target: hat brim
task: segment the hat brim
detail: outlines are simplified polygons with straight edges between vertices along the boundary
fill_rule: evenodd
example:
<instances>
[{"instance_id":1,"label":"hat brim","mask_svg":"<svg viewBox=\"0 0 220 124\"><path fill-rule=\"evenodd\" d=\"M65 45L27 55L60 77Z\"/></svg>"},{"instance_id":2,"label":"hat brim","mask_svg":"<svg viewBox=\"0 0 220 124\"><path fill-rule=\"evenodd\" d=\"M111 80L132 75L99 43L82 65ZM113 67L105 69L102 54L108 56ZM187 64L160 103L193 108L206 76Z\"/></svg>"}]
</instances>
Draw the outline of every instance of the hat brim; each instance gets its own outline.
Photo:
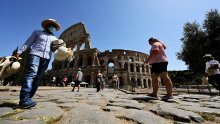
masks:
<instances>
[{"instance_id":1,"label":"hat brim","mask_svg":"<svg viewBox=\"0 0 220 124\"><path fill-rule=\"evenodd\" d=\"M55 60L59 61L63 61L67 59L69 55L67 53L65 54L59 54L57 49L54 53L54 56Z\"/></svg>"},{"instance_id":2,"label":"hat brim","mask_svg":"<svg viewBox=\"0 0 220 124\"><path fill-rule=\"evenodd\" d=\"M47 19L49 20L43 20L41 24L41 26L45 29L46 29L48 25L54 25L57 31L60 30L60 24L58 22L51 20Z\"/></svg>"},{"instance_id":3,"label":"hat brim","mask_svg":"<svg viewBox=\"0 0 220 124\"><path fill-rule=\"evenodd\" d=\"M210 56L203 56L203 58L210 58L214 59L214 57Z\"/></svg>"}]
</instances>

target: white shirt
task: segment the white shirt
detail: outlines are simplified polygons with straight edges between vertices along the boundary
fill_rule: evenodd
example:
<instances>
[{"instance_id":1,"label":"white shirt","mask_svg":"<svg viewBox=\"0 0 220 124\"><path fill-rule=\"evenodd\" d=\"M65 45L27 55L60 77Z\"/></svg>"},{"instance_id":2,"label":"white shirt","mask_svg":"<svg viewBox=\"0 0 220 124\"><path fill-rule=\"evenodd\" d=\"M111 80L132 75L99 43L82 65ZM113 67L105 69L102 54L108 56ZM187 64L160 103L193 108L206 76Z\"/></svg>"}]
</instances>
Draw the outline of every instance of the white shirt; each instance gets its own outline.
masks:
<instances>
[{"instance_id":1,"label":"white shirt","mask_svg":"<svg viewBox=\"0 0 220 124\"><path fill-rule=\"evenodd\" d=\"M220 74L220 70L218 69L209 69L212 65L219 64L219 62L215 60L211 60L207 62L206 63L206 67L205 72L209 74L208 75Z\"/></svg>"},{"instance_id":2,"label":"white shirt","mask_svg":"<svg viewBox=\"0 0 220 124\"><path fill-rule=\"evenodd\" d=\"M39 30L35 30L31 35L20 49L18 52L20 54L27 50L28 48L32 48L31 49L29 54L37 55L38 56L46 59L50 59L52 53L51 50L51 42L55 40L57 40L57 39L53 34L49 34L45 31Z\"/></svg>"}]
</instances>

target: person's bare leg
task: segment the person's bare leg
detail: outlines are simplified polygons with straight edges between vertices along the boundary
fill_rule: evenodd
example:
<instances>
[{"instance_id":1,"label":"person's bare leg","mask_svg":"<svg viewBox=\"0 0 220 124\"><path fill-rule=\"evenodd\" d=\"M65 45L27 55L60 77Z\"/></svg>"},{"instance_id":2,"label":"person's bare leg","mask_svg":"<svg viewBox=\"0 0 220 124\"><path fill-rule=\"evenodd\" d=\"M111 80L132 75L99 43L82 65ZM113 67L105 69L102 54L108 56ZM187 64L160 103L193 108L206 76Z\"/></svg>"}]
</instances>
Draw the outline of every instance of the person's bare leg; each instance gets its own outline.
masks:
<instances>
[{"instance_id":1,"label":"person's bare leg","mask_svg":"<svg viewBox=\"0 0 220 124\"><path fill-rule=\"evenodd\" d=\"M72 91L74 91L75 87L75 86L74 84Z\"/></svg>"},{"instance_id":2,"label":"person's bare leg","mask_svg":"<svg viewBox=\"0 0 220 124\"><path fill-rule=\"evenodd\" d=\"M152 82L153 90L152 94L156 96L157 96L158 91L159 87L158 75L157 75L154 73L151 74Z\"/></svg>"},{"instance_id":3,"label":"person's bare leg","mask_svg":"<svg viewBox=\"0 0 220 124\"><path fill-rule=\"evenodd\" d=\"M78 87L78 91L79 93L80 86L79 84Z\"/></svg>"},{"instance_id":4,"label":"person's bare leg","mask_svg":"<svg viewBox=\"0 0 220 124\"><path fill-rule=\"evenodd\" d=\"M162 79L165 85L167 92L167 96L173 96L172 91L172 87L173 87L171 79L169 77L167 72L162 72L160 75L160 76Z\"/></svg>"}]
</instances>

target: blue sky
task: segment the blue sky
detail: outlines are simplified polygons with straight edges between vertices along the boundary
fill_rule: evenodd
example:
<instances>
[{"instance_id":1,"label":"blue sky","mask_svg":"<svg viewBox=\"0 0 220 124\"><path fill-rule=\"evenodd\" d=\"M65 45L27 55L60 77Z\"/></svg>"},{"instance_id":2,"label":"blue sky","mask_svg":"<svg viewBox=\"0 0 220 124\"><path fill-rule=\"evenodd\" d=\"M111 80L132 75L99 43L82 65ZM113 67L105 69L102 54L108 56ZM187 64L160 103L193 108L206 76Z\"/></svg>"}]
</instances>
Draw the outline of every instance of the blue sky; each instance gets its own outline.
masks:
<instances>
[{"instance_id":1,"label":"blue sky","mask_svg":"<svg viewBox=\"0 0 220 124\"><path fill-rule=\"evenodd\" d=\"M164 42L168 46L166 51L169 61L168 70L184 70L188 68L183 61L177 60L176 53L180 51L182 44L180 40L183 36L183 27L186 22L193 22L195 21L202 25L202 23L208 11L212 9L216 9L220 11L220 0L0 0L0 22L1 26L0 35L1 35L0 56L9 56L17 46L21 47L33 30L42 29L41 24L41 20L48 18L54 18L62 25L61 30L55 34L58 37L65 29L74 24L80 22L84 23L91 37L91 46L98 48L101 52L105 50L120 49L132 50L147 53L149 53L150 47L147 41L150 37L154 37ZM50 64L49 68L51 68Z\"/></svg>"}]
</instances>

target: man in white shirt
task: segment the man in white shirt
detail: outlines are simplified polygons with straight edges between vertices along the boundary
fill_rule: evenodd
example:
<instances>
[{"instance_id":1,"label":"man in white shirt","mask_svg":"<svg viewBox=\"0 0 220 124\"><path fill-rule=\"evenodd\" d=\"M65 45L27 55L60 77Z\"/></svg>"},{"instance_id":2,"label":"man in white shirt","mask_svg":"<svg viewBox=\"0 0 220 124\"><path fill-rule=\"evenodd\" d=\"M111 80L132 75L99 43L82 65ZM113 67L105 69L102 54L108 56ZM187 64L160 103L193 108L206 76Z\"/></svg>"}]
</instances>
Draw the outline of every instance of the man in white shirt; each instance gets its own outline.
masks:
<instances>
[{"instance_id":1,"label":"man in white shirt","mask_svg":"<svg viewBox=\"0 0 220 124\"><path fill-rule=\"evenodd\" d=\"M205 73L209 74L208 75L208 79L209 83L215 87L216 89L220 91L220 72L219 68L220 70L220 65L218 61L213 59L215 58L211 56L213 55L209 54L207 54L204 56L202 57L204 58L206 62L206 66Z\"/></svg>"},{"instance_id":2,"label":"man in white shirt","mask_svg":"<svg viewBox=\"0 0 220 124\"><path fill-rule=\"evenodd\" d=\"M35 106L36 104L37 103L32 100L32 98L35 94L42 79L44 73L47 69L48 65L49 64L52 52L51 49L51 42L58 39L54 36L54 32L60 30L60 25L56 20L52 19L46 19L41 22L42 29L44 30L35 30L23 45L14 56L18 58L19 58L20 55L28 49L30 49L28 60L28 65L27 70L25 74L24 81L21 88L19 105L23 108L30 108Z\"/></svg>"}]
</instances>

